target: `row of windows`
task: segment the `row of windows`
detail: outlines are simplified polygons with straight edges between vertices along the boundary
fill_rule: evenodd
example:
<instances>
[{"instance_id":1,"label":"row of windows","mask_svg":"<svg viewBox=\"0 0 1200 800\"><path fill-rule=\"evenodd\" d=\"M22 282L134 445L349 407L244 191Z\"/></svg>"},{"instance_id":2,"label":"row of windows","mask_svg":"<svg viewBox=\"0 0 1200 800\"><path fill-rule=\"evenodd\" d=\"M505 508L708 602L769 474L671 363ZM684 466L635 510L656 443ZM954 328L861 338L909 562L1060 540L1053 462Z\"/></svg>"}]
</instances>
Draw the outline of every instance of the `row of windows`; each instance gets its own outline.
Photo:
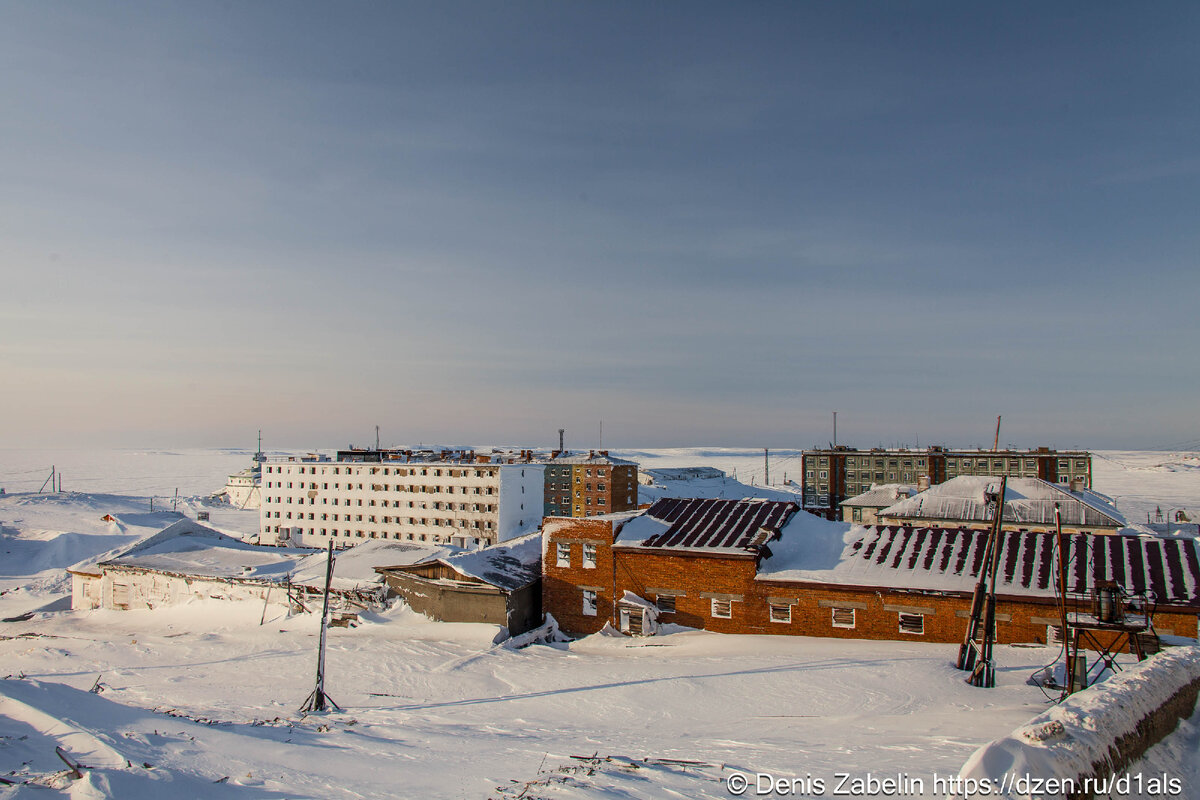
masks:
<instances>
[{"instance_id":1,"label":"row of windows","mask_svg":"<svg viewBox=\"0 0 1200 800\"><path fill-rule=\"evenodd\" d=\"M920 635L924 635L924 615L919 613L898 612L898 632ZM830 621L832 627L850 629L856 628L856 609L847 607L832 607ZM790 624L792 620L792 605L787 603L768 603L769 618L772 623ZM733 614L733 601L728 599L712 598L710 602L710 614L713 619L731 619ZM596 616L598 599L596 591L585 589L582 593L582 613L587 616ZM655 600L659 613L670 614L676 613L676 597L672 595L658 595ZM569 546L559 544L559 566L569 566L569 550ZM568 547L565 565L562 550L564 546Z\"/></svg>"},{"instance_id":2,"label":"row of windows","mask_svg":"<svg viewBox=\"0 0 1200 800\"><path fill-rule=\"evenodd\" d=\"M343 529L345 530L320 528L318 534L318 529L311 528L307 529L292 529L302 535L313 536L320 535L335 538L357 538L386 539L391 538L397 540L429 542L440 542L449 541L449 537L438 534L391 532L390 537L388 532L383 532ZM263 530L264 534L279 533L279 526L265 526ZM472 541L476 546L490 539L473 537Z\"/></svg>"},{"instance_id":3,"label":"row of windows","mask_svg":"<svg viewBox=\"0 0 1200 800\"><path fill-rule=\"evenodd\" d=\"M496 474L495 470L476 469L432 468L425 467L417 468L363 467L302 467L295 468L294 473L285 465L267 466L264 471L269 474L330 474L330 469L334 475L344 474L349 475L369 474L373 475L420 476L432 475L436 477L446 476L451 477L490 477Z\"/></svg>"},{"instance_id":4,"label":"row of windows","mask_svg":"<svg viewBox=\"0 0 1200 800\"><path fill-rule=\"evenodd\" d=\"M845 463L847 467L869 468L873 465L876 469L885 467L885 459L881 458L872 459L865 457L857 459L851 457L846 459ZM886 466L893 468L903 467L908 468L916 467L921 468L926 467L926 458L911 459L907 458L905 459L886 459ZM827 459L820 459L820 465L827 465Z\"/></svg>"},{"instance_id":5,"label":"row of windows","mask_svg":"<svg viewBox=\"0 0 1200 800\"><path fill-rule=\"evenodd\" d=\"M571 543L563 542L556 543L556 567L571 567ZM597 549L595 544L584 543L582 547L582 567L587 569L596 568L596 557Z\"/></svg>"},{"instance_id":6,"label":"row of windows","mask_svg":"<svg viewBox=\"0 0 1200 800\"><path fill-rule=\"evenodd\" d=\"M564 495L558 498L557 502L563 505L570 506L570 498L568 495ZM593 497L580 498L579 492L575 494L576 498L585 500L585 505L592 505ZM598 497L595 504L598 506L607 506L606 498L602 497ZM554 503L555 499L552 497L549 502Z\"/></svg>"},{"instance_id":7,"label":"row of windows","mask_svg":"<svg viewBox=\"0 0 1200 800\"><path fill-rule=\"evenodd\" d=\"M550 476L562 476L566 477L571 475L573 470L569 467L556 468L554 467L547 467L546 474ZM606 477L606 468L601 467L596 469L596 476L601 477ZM593 469L589 467L584 470L587 477L593 477Z\"/></svg>"},{"instance_id":8,"label":"row of windows","mask_svg":"<svg viewBox=\"0 0 1200 800\"><path fill-rule=\"evenodd\" d=\"M405 493L415 493L434 494L438 493L453 494L479 494L493 495L497 493L497 488L492 486L483 487L475 486L471 487L406 485L370 484L370 490L375 491L389 491ZM318 489L317 482L298 482L294 487L293 482L287 481L286 488L312 491ZM280 489L285 488L283 481L265 481L265 489ZM346 483L344 489L349 491L364 490L365 484ZM343 490L342 484L334 482L333 490ZM330 490L330 484L326 482L319 487L324 490Z\"/></svg>"},{"instance_id":9,"label":"row of windows","mask_svg":"<svg viewBox=\"0 0 1200 800\"><path fill-rule=\"evenodd\" d=\"M467 519L399 517L384 516L380 518L370 514L365 521L362 514L355 515L321 514L319 520L324 521L367 522L372 523L420 525L424 526L468 528L492 530L496 527L494 521L466 520ZM275 512L266 512L265 518L293 520L292 512ZM315 514L309 513L306 518L303 513L297 513L293 519L299 520L316 520Z\"/></svg>"},{"instance_id":10,"label":"row of windows","mask_svg":"<svg viewBox=\"0 0 1200 800\"><path fill-rule=\"evenodd\" d=\"M370 507L419 508L432 508L436 510L452 510L494 513L497 509L497 504L465 503L457 503L438 501L390 501L386 500L377 501L373 499L368 501L365 505ZM299 498L274 496L263 499L265 504L292 504L294 498L297 505L305 505L305 498ZM330 503L328 498L321 498L321 504L325 504L364 507L364 501L360 498L353 502L349 498L341 499L334 497ZM315 505L315 498L310 497L306 499L309 505Z\"/></svg>"}]
</instances>

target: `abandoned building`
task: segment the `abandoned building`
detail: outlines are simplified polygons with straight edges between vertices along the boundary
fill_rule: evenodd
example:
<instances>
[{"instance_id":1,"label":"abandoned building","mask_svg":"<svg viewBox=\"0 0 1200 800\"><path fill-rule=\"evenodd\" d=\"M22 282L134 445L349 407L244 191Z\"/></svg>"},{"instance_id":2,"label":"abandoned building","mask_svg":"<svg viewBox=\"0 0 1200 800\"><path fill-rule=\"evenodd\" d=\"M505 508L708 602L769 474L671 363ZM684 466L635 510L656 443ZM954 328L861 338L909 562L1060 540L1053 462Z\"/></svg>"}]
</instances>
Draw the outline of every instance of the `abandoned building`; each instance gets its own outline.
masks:
<instances>
[{"instance_id":1,"label":"abandoned building","mask_svg":"<svg viewBox=\"0 0 1200 800\"><path fill-rule=\"evenodd\" d=\"M631 633L632 624L677 624L725 633L782 634L848 638L962 642L974 587L982 565L988 533L966 527L854 526L824 520L800 510L794 503L759 500L663 499L644 511L581 519L547 519L544 525L543 608L557 619L564 632L591 634L610 624ZM1065 535L1068 591L1082 593L1111 581L1130 595L1146 595L1156 633L1195 637L1200 606L1200 560L1193 540L1080 533ZM998 641L1004 643L1045 643L1057 635L1055 535L1010 529L1001 535L997 578ZM636 613L637 600L653 605L656 615Z\"/></svg>"},{"instance_id":2,"label":"abandoned building","mask_svg":"<svg viewBox=\"0 0 1200 800\"><path fill-rule=\"evenodd\" d=\"M376 567L392 593L400 596L415 610L436 620L450 622L478 622L503 625L512 636L540 626L542 620L540 599L542 535L535 533L481 550L456 553L417 563Z\"/></svg>"}]
</instances>

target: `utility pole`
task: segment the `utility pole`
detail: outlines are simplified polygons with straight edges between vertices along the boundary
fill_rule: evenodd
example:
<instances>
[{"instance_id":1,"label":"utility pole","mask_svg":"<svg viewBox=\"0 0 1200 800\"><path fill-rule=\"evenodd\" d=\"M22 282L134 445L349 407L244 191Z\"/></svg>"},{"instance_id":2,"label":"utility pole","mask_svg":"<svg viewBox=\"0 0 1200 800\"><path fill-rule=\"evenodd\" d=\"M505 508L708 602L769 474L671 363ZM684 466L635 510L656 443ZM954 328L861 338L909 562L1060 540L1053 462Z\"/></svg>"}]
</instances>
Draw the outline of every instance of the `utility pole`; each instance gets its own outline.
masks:
<instances>
[{"instance_id":1,"label":"utility pole","mask_svg":"<svg viewBox=\"0 0 1200 800\"><path fill-rule=\"evenodd\" d=\"M375 450L378 452L380 449L380 429L377 424L375 427L375 431L376 437L375 435L376 443Z\"/></svg>"},{"instance_id":2,"label":"utility pole","mask_svg":"<svg viewBox=\"0 0 1200 800\"><path fill-rule=\"evenodd\" d=\"M993 452L998 452L998 443L1000 431L1001 420L1001 416L999 414L997 418L995 436L993 448Z\"/></svg>"},{"instance_id":3,"label":"utility pole","mask_svg":"<svg viewBox=\"0 0 1200 800\"><path fill-rule=\"evenodd\" d=\"M328 625L330 589L334 563L333 544L332 540L328 543L327 560L327 567L322 614L320 622L318 661L315 687L301 708L299 713L322 712L327 710L327 704L338 710L342 710L335 701L328 697L324 690L325 668L325 653L327 626Z\"/></svg>"},{"instance_id":4,"label":"utility pole","mask_svg":"<svg viewBox=\"0 0 1200 800\"><path fill-rule=\"evenodd\" d=\"M178 497L179 490L176 487L175 492L172 508L173 511L177 511Z\"/></svg>"},{"instance_id":5,"label":"utility pole","mask_svg":"<svg viewBox=\"0 0 1200 800\"><path fill-rule=\"evenodd\" d=\"M765 476L764 485L768 486L770 485L769 472L769 449L764 448L764 464Z\"/></svg>"},{"instance_id":6,"label":"utility pole","mask_svg":"<svg viewBox=\"0 0 1200 800\"><path fill-rule=\"evenodd\" d=\"M1007 476L1002 476L998 492L989 498L993 507L992 526L988 534L978 580L973 595L970 615L956 665L958 669L971 672L966 681L971 685L990 688L995 685L995 667L993 657L993 649L996 633L996 599L995 595L999 556L1002 542L1002 522ZM981 642L975 641L982 632Z\"/></svg>"}]
</instances>

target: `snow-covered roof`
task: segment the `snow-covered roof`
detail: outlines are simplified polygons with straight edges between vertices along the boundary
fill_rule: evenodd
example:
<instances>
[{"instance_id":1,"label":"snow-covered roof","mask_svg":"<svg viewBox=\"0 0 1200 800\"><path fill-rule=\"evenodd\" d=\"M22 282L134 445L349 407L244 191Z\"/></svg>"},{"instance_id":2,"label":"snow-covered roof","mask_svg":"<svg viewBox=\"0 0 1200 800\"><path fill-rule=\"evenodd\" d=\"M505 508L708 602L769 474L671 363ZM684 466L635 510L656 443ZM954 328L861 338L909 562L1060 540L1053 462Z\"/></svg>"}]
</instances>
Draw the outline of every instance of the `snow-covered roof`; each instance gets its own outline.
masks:
<instances>
[{"instance_id":1,"label":"snow-covered roof","mask_svg":"<svg viewBox=\"0 0 1200 800\"><path fill-rule=\"evenodd\" d=\"M560 455L545 460L546 465L563 464L587 464L621 466L637 466L637 462L612 456L605 451L592 451L587 454L579 453Z\"/></svg>"},{"instance_id":2,"label":"snow-covered roof","mask_svg":"<svg viewBox=\"0 0 1200 800\"><path fill-rule=\"evenodd\" d=\"M234 577L273 580L283 579L311 551L288 548L268 548L251 545L188 519L183 519L117 553L105 554L92 568L111 566L208 577L229 578ZM88 571L85 565L77 565L73 571Z\"/></svg>"},{"instance_id":3,"label":"snow-covered roof","mask_svg":"<svg viewBox=\"0 0 1200 800\"><path fill-rule=\"evenodd\" d=\"M911 497L917 493L917 487L905 484L885 484L881 485L873 485L870 489L844 501L840 505L846 506L869 507L884 507L890 505L903 498Z\"/></svg>"},{"instance_id":4,"label":"snow-covered roof","mask_svg":"<svg viewBox=\"0 0 1200 800\"><path fill-rule=\"evenodd\" d=\"M1005 522L1029 525L1054 525L1054 505L1059 503L1063 525L1071 527L1100 527L1119 528L1125 525L1125 520L1110 498L1090 490L1074 490L1037 478L1010 477L1007 482L1003 518ZM1000 478L987 476L961 476L936 485L925 491L897 502L878 513L881 518L982 522L990 520L990 508L984 493L998 488Z\"/></svg>"},{"instance_id":5,"label":"snow-covered roof","mask_svg":"<svg viewBox=\"0 0 1200 800\"><path fill-rule=\"evenodd\" d=\"M771 555L761 562L758 580L809 582L858 586L963 592L972 592L983 561L988 532L973 530L860 525L846 530L830 526L819 529L810 524L801 536L786 528L779 540L770 544ZM1195 541L1114 535L1067 534L1068 589L1084 593L1102 581L1114 581L1130 593L1150 592L1158 602L1200 605L1200 555ZM1014 531L1001 534L997 594L1054 597L1056 563L1055 534ZM841 538L842 551L835 561L827 556Z\"/></svg>"},{"instance_id":6,"label":"snow-covered roof","mask_svg":"<svg viewBox=\"0 0 1200 800\"><path fill-rule=\"evenodd\" d=\"M199 577L277 581L323 589L327 566L327 552L307 549L255 546L226 535L189 519L184 519L126 548L108 553L96 560L76 565L71 571L98 574L106 567L146 570ZM339 591L352 591L378 585L383 580L374 570L374 566L417 563L460 552L460 548L444 545L426 545L378 540L371 540L335 553L332 588Z\"/></svg>"},{"instance_id":7,"label":"snow-covered roof","mask_svg":"<svg viewBox=\"0 0 1200 800\"><path fill-rule=\"evenodd\" d=\"M464 575L476 578L505 590L515 590L530 584L541 577L542 541L542 532L536 532L479 550L464 552L438 560L444 564Z\"/></svg>"},{"instance_id":8,"label":"snow-covered roof","mask_svg":"<svg viewBox=\"0 0 1200 800\"><path fill-rule=\"evenodd\" d=\"M753 499L745 500L696 499L663 498L655 502L642 514L629 520L621 528L616 540L616 546L631 547L700 550L739 553L755 552L780 529L798 508L795 503Z\"/></svg>"},{"instance_id":9,"label":"snow-covered roof","mask_svg":"<svg viewBox=\"0 0 1200 800\"><path fill-rule=\"evenodd\" d=\"M364 542L347 549L335 551L334 571L332 588L339 590L353 590L380 584L383 580L381 575L375 571L375 567L407 565L424 562L460 552L460 548L449 545L423 544L376 539ZM291 579L293 583L323 588L327 566L327 551L320 551L309 555L297 563Z\"/></svg>"},{"instance_id":10,"label":"snow-covered roof","mask_svg":"<svg viewBox=\"0 0 1200 800\"><path fill-rule=\"evenodd\" d=\"M656 479L671 481L686 481L712 479L717 479L725 477L725 473L721 470L713 467L699 466L691 467L657 468L642 470L641 472Z\"/></svg>"}]
</instances>

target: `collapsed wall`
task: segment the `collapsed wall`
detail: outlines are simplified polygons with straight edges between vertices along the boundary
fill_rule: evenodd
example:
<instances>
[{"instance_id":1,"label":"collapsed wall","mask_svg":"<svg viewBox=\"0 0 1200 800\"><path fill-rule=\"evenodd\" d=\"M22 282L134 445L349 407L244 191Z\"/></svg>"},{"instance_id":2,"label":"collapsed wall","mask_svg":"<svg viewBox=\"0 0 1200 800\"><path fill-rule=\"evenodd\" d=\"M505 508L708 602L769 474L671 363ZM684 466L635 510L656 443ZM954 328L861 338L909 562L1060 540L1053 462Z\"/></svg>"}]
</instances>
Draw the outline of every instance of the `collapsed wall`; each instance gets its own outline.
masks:
<instances>
[{"instance_id":1,"label":"collapsed wall","mask_svg":"<svg viewBox=\"0 0 1200 800\"><path fill-rule=\"evenodd\" d=\"M969 758L960 772L961 788L954 798L999 797L1015 799L1034 797L1089 798L1106 793L1104 782L1143 756L1148 749L1175 730L1180 720L1193 716L1200 687L1200 646L1171 648L1126 669L1108 680L1073 695L1009 735L984 745Z\"/></svg>"}]
</instances>

